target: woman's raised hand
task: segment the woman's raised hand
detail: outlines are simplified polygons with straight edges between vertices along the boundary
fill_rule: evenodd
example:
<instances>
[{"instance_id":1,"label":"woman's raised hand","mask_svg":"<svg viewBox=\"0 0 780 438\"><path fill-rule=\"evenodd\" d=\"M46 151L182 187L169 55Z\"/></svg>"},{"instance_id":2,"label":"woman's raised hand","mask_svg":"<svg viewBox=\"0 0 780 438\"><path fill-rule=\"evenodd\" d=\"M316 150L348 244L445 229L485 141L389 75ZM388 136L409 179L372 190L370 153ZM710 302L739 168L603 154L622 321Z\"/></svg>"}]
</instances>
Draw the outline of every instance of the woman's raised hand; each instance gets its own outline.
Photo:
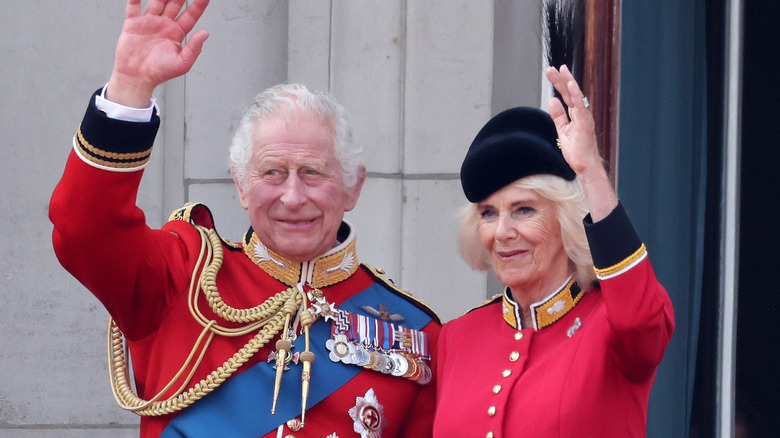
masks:
<instances>
[{"instance_id":1,"label":"woman's raised hand","mask_svg":"<svg viewBox=\"0 0 780 438\"><path fill-rule=\"evenodd\" d=\"M594 119L588 107L589 105L584 95L569 69L564 65L558 70L553 67L546 69L545 74L568 107L568 116L559 98L552 98L548 105L550 115L556 127L563 156L575 172L587 198L587 202L593 221L603 220L617 205L618 200L603 164L598 148Z\"/></svg>"}]
</instances>

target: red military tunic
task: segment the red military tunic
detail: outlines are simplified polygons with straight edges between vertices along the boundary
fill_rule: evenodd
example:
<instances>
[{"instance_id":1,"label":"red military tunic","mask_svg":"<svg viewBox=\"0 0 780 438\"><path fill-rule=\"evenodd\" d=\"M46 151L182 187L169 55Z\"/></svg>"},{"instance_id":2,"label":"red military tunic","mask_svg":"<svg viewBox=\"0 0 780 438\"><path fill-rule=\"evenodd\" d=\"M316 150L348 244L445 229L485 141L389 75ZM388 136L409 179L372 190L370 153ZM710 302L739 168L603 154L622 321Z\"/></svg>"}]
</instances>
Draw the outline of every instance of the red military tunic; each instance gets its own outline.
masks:
<instances>
[{"instance_id":1,"label":"red military tunic","mask_svg":"<svg viewBox=\"0 0 780 438\"><path fill-rule=\"evenodd\" d=\"M221 319L200 294L193 305L187 295L203 249L203 239L195 224L214 229L211 214L203 205L193 205L176 212L160 230L150 229L134 200L159 122L156 114L150 124L111 120L95 108L93 99L79 130L63 176L51 199L50 218L54 224L53 243L60 262L102 302L125 335L131 353L134 379L139 397L148 400L163 391L162 401L172 395L185 379L173 379L187 359L201 334L207 331L195 316L194 308L223 327L235 328L243 325ZM222 383L187 407L170 414L141 417L141 436L158 436L311 437L430 437L435 403L435 382L422 386L420 373L407 378L357 365L331 361L326 341L331 338L332 323L321 318L311 328L311 351L315 353L304 428L298 427L301 416L301 364L290 363L284 374L275 415L270 414L275 372L273 363L267 361L279 336L274 336ZM240 245L218 240L225 257L215 279L221 300L234 309L248 309L289 288L320 289L328 303L370 322L362 334L377 343L376 351L393 349L393 334L405 329L416 336L415 345L421 355L434 356L434 351L422 351L429 345L435 346L441 322L424 304L385 280L376 270L357 262L354 232L345 222L338 233L341 244L318 259L302 263L287 260L265 247L251 230ZM255 336L256 331L235 337L216 335L207 346L185 391L221 367ZM299 332L292 353L305 351L304 336ZM395 319L392 323L377 318L391 314ZM168 391L163 390L170 380L177 382ZM427 363L435 370L435 360Z\"/></svg>"},{"instance_id":2,"label":"red military tunic","mask_svg":"<svg viewBox=\"0 0 780 438\"><path fill-rule=\"evenodd\" d=\"M524 328L518 326L521 312L507 291L484 305L445 325L440 333L437 384L438 403L434 428L434 437L638 437L645 436L649 395L656 371L674 329L672 305L663 287L657 282L644 247L636 235L623 208L619 206L609 217L595 224L586 222L586 229L600 285L584 294L573 280L533 307L533 321Z\"/></svg>"}]
</instances>

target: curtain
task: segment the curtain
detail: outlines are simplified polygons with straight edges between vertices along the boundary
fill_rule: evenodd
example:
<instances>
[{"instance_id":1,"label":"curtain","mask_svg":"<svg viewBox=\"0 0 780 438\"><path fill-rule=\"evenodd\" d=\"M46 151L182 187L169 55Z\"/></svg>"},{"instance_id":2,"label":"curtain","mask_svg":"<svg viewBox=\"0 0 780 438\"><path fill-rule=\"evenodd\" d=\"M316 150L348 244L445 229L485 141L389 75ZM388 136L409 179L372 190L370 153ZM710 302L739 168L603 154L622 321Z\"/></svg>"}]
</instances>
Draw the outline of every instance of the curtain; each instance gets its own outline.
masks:
<instances>
[{"instance_id":1,"label":"curtain","mask_svg":"<svg viewBox=\"0 0 780 438\"><path fill-rule=\"evenodd\" d=\"M705 263L705 234L707 199L707 120L706 21L704 0L678 1L622 1L617 169L618 193L648 249L649 256L659 279L666 288L674 304L676 329L658 372L651 396L648 417L648 437L688 436L691 419L700 327L702 288Z\"/></svg>"}]
</instances>

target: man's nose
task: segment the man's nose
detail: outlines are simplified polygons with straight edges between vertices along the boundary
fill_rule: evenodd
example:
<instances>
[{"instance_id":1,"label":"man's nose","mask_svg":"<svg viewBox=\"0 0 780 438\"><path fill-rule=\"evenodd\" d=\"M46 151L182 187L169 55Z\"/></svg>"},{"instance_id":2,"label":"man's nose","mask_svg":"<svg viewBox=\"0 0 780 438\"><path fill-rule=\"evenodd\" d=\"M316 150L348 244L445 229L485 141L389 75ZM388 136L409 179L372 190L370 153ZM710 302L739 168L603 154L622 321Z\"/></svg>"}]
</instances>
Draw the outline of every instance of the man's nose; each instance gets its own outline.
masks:
<instances>
[{"instance_id":1,"label":"man's nose","mask_svg":"<svg viewBox=\"0 0 780 438\"><path fill-rule=\"evenodd\" d=\"M306 202L305 189L303 182L296 172L290 172L283 185L283 192L281 198L282 203L289 208L295 208L301 206Z\"/></svg>"}]
</instances>

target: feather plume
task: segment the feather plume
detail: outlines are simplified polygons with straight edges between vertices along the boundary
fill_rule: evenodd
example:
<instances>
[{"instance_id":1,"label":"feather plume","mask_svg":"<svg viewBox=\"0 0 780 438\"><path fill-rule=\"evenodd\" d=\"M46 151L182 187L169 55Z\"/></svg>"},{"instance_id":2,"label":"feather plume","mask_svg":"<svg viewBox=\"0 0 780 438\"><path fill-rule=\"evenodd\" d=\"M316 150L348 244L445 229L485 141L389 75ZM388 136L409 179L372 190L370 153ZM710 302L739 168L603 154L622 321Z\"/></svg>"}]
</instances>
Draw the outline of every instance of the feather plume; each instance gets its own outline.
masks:
<instances>
[{"instance_id":1,"label":"feather plume","mask_svg":"<svg viewBox=\"0 0 780 438\"><path fill-rule=\"evenodd\" d=\"M578 83L582 84L583 58L584 58L585 0L545 0L544 6L545 26L544 30L545 36L547 61L549 65L558 68L565 64L572 72ZM555 96L560 98L559 93L555 92Z\"/></svg>"}]
</instances>

